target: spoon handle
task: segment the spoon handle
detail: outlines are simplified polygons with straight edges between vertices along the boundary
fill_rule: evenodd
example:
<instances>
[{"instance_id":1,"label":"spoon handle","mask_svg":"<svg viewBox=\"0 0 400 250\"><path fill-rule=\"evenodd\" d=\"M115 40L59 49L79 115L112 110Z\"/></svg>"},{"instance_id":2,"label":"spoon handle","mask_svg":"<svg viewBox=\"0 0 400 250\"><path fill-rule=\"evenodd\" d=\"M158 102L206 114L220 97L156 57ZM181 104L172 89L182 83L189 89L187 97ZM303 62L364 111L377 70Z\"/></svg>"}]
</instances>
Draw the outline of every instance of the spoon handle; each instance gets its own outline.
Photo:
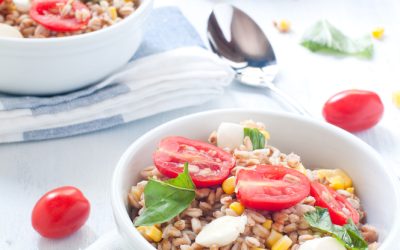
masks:
<instances>
[{"instance_id":1,"label":"spoon handle","mask_svg":"<svg viewBox=\"0 0 400 250\"><path fill-rule=\"evenodd\" d=\"M272 84L267 84L267 87L278 96L282 99L289 105L298 113L302 115L304 115L310 117L312 116L307 110L304 106L295 99L271 83Z\"/></svg>"}]
</instances>

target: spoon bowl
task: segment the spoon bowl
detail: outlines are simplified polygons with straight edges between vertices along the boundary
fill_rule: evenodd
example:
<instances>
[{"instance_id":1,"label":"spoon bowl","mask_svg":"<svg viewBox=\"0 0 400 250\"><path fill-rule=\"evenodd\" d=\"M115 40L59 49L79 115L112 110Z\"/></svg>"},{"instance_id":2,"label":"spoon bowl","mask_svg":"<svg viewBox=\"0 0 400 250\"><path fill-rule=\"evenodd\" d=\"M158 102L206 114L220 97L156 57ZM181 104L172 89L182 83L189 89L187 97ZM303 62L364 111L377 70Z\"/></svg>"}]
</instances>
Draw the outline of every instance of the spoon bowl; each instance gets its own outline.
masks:
<instances>
[{"instance_id":1,"label":"spoon bowl","mask_svg":"<svg viewBox=\"0 0 400 250\"><path fill-rule=\"evenodd\" d=\"M212 50L230 65L236 72L236 78L240 83L251 86L267 88L279 96L296 111L301 114L310 116L306 109L294 99L278 88L272 83L278 73L278 66L275 54L269 41L259 25L249 16L238 8L228 4L219 4L213 10L209 17L207 31L208 39Z\"/></svg>"}]
</instances>

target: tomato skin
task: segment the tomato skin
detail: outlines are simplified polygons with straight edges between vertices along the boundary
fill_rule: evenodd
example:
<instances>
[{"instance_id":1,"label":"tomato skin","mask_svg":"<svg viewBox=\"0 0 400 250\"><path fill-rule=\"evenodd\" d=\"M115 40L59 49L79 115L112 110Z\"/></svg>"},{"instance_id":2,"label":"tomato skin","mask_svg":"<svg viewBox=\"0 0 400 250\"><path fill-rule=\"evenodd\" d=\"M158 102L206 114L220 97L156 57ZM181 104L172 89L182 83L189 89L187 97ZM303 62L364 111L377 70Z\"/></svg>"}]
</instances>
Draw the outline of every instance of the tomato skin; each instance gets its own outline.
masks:
<instances>
[{"instance_id":1,"label":"tomato skin","mask_svg":"<svg viewBox=\"0 0 400 250\"><path fill-rule=\"evenodd\" d=\"M90 205L88 200L84 196L80 190L71 186L64 186L52 190L43 195L36 204L33 209L31 217L31 222L34 229L45 238L60 238L65 237L77 231L85 223L88 218L90 210Z\"/></svg>"},{"instance_id":2,"label":"tomato skin","mask_svg":"<svg viewBox=\"0 0 400 250\"><path fill-rule=\"evenodd\" d=\"M323 108L323 115L326 121L350 132L355 132L364 130L372 127L377 124L383 115L384 107L380 97L374 92L363 90L347 90L338 93L328 99Z\"/></svg>"},{"instance_id":3,"label":"tomato skin","mask_svg":"<svg viewBox=\"0 0 400 250\"><path fill-rule=\"evenodd\" d=\"M318 182L315 181L311 183L311 195L316 199L315 205L328 209L332 222L333 223L338 225L342 225L346 224L348 219L351 218L355 224L359 224L359 213L351 205L346 199L346 198L338 193L334 190ZM344 208L349 211L350 215L349 217L341 211Z\"/></svg>"},{"instance_id":4,"label":"tomato skin","mask_svg":"<svg viewBox=\"0 0 400 250\"><path fill-rule=\"evenodd\" d=\"M230 174L231 169L235 166L235 158L227 152L211 144L178 136L163 138L159 144L158 148L153 155L153 161L158 170L165 176L173 178L183 171L183 164L187 162L189 163L189 171L192 179L196 187L208 187L221 184ZM202 169L209 169L211 170L209 174L199 174ZM199 168L199 172L193 172L193 166Z\"/></svg>"},{"instance_id":5,"label":"tomato skin","mask_svg":"<svg viewBox=\"0 0 400 250\"><path fill-rule=\"evenodd\" d=\"M256 209L274 211L280 210L294 206L308 196L310 191L310 183L307 177L298 171L281 166L267 165L257 165L253 167L240 169L236 175L236 195L240 202L246 207ZM298 179L298 182L291 182L284 179L288 174Z\"/></svg>"},{"instance_id":6,"label":"tomato skin","mask_svg":"<svg viewBox=\"0 0 400 250\"><path fill-rule=\"evenodd\" d=\"M73 16L69 16L61 17L59 13L55 15L52 11L59 8L58 5L61 4L66 4L69 0L33 0L31 5L29 14L32 19L43 26L50 30L60 32L69 32L78 31L86 28L90 18L90 14L85 20L78 20ZM73 11L80 11L84 10L90 13L89 8L83 3L77 0L74 0L71 5Z\"/></svg>"}]
</instances>

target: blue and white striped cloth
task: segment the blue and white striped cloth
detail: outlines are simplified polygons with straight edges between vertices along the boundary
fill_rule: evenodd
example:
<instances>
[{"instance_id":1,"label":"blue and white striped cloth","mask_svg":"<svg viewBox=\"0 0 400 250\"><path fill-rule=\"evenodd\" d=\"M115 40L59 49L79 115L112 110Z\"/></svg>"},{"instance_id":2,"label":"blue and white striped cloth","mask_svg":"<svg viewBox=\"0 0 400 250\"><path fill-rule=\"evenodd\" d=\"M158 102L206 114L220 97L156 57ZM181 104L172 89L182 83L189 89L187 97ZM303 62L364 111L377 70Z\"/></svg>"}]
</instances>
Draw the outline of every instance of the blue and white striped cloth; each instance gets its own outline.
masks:
<instances>
[{"instance_id":1,"label":"blue and white striped cloth","mask_svg":"<svg viewBox=\"0 0 400 250\"><path fill-rule=\"evenodd\" d=\"M15 96L0 94L0 143L22 141L41 140L71 136L108 128L162 112L179 108L201 104L223 93L223 88L232 81L233 73L231 69L216 56L205 49L201 39L193 27L176 7L165 7L154 10L148 23L148 29L141 47L129 63L121 70L100 83L78 91L62 95L49 97Z\"/></svg>"}]
</instances>

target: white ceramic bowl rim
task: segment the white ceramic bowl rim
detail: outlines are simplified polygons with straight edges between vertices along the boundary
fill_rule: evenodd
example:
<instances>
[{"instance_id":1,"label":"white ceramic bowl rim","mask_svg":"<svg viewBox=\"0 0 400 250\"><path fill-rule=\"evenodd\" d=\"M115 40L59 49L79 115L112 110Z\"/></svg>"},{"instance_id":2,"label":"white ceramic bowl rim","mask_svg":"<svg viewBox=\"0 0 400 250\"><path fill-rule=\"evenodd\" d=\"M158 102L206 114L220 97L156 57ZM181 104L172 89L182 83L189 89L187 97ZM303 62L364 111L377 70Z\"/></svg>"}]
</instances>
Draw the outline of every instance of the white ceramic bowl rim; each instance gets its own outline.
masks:
<instances>
[{"instance_id":1,"label":"white ceramic bowl rim","mask_svg":"<svg viewBox=\"0 0 400 250\"><path fill-rule=\"evenodd\" d=\"M99 30L86 33L82 34L75 35L63 37L38 38L20 38L0 37L0 42L8 42L24 44L28 44L32 43L36 44L38 43L42 44L59 42L59 43L77 40L78 39L90 39L91 37L100 35L106 32L112 32L113 30L125 25L125 23L128 23L130 19L133 19L142 14L146 10L147 5L152 4L152 1L146 0L141 0L138 8L130 15L119 22L114 24L110 26Z\"/></svg>"},{"instance_id":2,"label":"white ceramic bowl rim","mask_svg":"<svg viewBox=\"0 0 400 250\"><path fill-rule=\"evenodd\" d=\"M328 130L335 133L339 136L351 141L357 141L359 146L375 158L383 160L379 154L370 146L352 134L327 123L321 123L320 121L301 116L294 114L259 110L255 109L251 110L247 109L218 109L216 110L208 111L196 113L178 118L154 128L143 135L130 145L120 159L114 172L114 173L111 185L111 201L115 219L119 226L118 230L129 233L151 249L152 245L143 238L137 230L131 230L134 228L127 212L124 202L121 198L122 196L118 187L118 184L122 182L125 167L130 159L130 153L136 148L145 143L148 137L152 134L158 131L163 130L173 124L185 120L189 120L194 117L198 117L221 113L222 114L234 113L242 111L247 111L249 115L257 113L262 114L271 115L279 117L289 118L311 123L318 126L321 126ZM395 199L398 209L400 206L400 185L396 175L390 167L385 167L385 172L386 172L391 183L387 183L393 190L396 195ZM400 234L400 223L396 223L391 230L382 244L380 245L380 249L388 249L396 243ZM396 213L395 217L395 221L400 222L400 213Z\"/></svg>"}]
</instances>

